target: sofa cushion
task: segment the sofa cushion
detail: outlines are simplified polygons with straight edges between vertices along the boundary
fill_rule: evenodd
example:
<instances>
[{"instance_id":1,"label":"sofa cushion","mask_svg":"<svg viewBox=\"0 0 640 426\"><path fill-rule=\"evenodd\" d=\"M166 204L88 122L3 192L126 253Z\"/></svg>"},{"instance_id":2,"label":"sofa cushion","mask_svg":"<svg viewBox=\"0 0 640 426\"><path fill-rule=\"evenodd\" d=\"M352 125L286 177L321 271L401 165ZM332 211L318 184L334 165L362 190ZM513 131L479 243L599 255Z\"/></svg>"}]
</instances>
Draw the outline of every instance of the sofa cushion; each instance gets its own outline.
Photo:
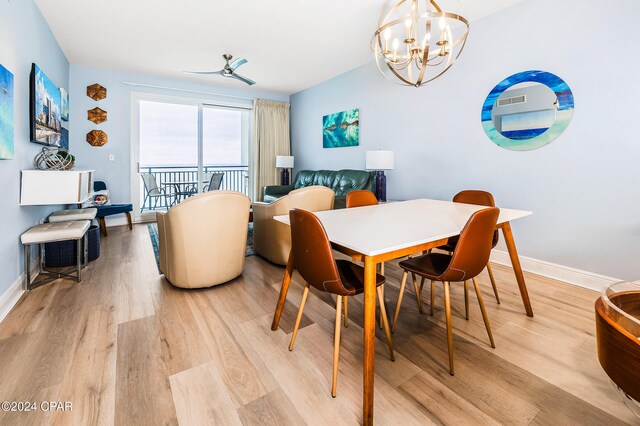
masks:
<instances>
[{"instance_id":1,"label":"sofa cushion","mask_svg":"<svg viewBox=\"0 0 640 426\"><path fill-rule=\"evenodd\" d=\"M340 170L336 172L335 180L332 188L337 195L345 195L354 190L366 189L371 177L370 171L368 172L357 170Z\"/></svg>"},{"instance_id":2,"label":"sofa cushion","mask_svg":"<svg viewBox=\"0 0 640 426\"><path fill-rule=\"evenodd\" d=\"M330 170L320 170L315 173L313 184L314 185L324 186L328 188L333 189L335 183L337 172Z\"/></svg>"},{"instance_id":3,"label":"sofa cushion","mask_svg":"<svg viewBox=\"0 0 640 426\"><path fill-rule=\"evenodd\" d=\"M307 170L302 170L296 174L296 179L294 183L294 189L298 189L300 188L314 185L314 180L316 173L315 171Z\"/></svg>"}]
</instances>

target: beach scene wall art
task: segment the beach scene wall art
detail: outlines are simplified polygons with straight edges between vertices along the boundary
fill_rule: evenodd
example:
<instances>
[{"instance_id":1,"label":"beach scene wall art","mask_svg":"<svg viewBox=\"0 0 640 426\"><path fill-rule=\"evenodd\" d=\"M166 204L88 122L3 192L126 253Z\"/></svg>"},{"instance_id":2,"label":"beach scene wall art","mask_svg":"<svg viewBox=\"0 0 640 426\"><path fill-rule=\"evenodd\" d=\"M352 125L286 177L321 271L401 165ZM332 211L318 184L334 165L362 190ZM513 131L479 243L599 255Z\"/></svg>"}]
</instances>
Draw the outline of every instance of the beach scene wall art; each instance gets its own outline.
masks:
<instances>
[{"instance_id":1,"label":"beach scene wall art","mask_svg":"<svg viewBox=\"0 0 640 426\"><path fill-rule=\"evenodd\" d=\"M566 82L559 77L551 73L538 70L520 72L510 76L494 87L487 97L483 105L481 115L482 127L489 138L497 145L503 148L516 151L523 151L536 149L548 144L559 136L568 126L574 112L574 99L573 94ZM501 110L510 112L504 115Z\"/></svg>"},{"instance_id":2,"label":"beach scene wall art","mask_svg":"<svg viewBox=\"0 0 640 426\"><path fill-rule=\"evenodd\" d=\"M13 159L14 153L14 75L0 64L0 159Z\"/></svg>"},{"instance_id":3,"label":"beach scene wall art","mask_svg":"<svg viewBox=\"0 0 640 426\"><path fill-rule=\"evenodd\" d=\"M61 93L60 89L54 84L36 64L33 63L31 77L31 141L39 144L60 146L62 138L61 111L62 113Z\"/></svg>"},{"instance_id":4,"label":"beach scene wall art","mask_svg":"<svg viewBox=\"0 0 640 426\"><path fill-rule=\"evenodd\" d=\"M351 110L330 114L323 117L323 148L329 148L350 147L359 145L359 109L353 109Z\"/></svg>"}]
</instances>

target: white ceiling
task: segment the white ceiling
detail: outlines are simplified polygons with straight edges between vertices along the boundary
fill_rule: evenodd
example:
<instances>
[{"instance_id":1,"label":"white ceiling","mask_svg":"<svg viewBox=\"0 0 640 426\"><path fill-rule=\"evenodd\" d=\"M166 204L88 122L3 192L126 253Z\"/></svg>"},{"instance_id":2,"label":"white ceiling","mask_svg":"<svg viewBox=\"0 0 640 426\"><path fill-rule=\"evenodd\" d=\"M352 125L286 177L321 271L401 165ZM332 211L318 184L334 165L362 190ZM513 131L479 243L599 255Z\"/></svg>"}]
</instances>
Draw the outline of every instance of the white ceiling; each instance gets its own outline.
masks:
<instances>
[{"instance_id":1,"label":"white ceiling","mask_svg":"<svg viewBox=\"0 0 640 426\"><path fill-rule=\"evenodd\" d=\"M71 64L138 72L205 83L243 88L248 86L238 81L217 76L186 76L182 70L219 70L223 65L222 53L229 53L247 58L249 62L240 68L239 73L257 81L254 88L292 94L362 65L372 59L369 45L385 0L324 0L320 1L280 0L173 0L35 0ZM523 0L465 0L464 7L470 20L475 20ZM447 0L441 0L440 4L446 9Z\"/></svg>"}]
</instances>

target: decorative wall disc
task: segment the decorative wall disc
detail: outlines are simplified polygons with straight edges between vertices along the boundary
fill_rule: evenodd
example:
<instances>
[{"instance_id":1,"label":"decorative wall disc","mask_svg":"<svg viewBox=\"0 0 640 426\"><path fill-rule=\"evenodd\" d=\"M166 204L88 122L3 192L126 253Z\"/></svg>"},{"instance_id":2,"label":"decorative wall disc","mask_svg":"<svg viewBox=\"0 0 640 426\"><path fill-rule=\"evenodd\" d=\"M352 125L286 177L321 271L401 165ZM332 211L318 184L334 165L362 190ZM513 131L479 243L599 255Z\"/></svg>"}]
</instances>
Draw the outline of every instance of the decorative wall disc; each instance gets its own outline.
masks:
<instances>
[{"instance_id":1,"label":"decorative wall disc","mask_svg":"<svg viewBox=\"0 0 640 426\"><path fill-rule=\"evenodd\" d=\"M88 88L87 89L87 96L91 98L96 101L98 101L106 98L107 96L107 89L99 84L97 83L86 87Z\"/></svg>"},{"instance_id":2,"label":"decorative wall disc","mask_svg":"<svg viewBox=\"0 0 640 426\"><path fill-rule=\"evenodd\" d=\"M574 100L572 92L567 83L557 76L548 72L537 70L530 70L511 75L498 84L488 95L483 105L481 115L482 127L489 138L497 145L503 148L516 151L525 151L539 148L546 145L558 137L568 126L574 112Z\"/></svg>"},{"instance_id":3,"label":"decorative wall disc","mask_svg":"<svg viewBox=\"0 0 640 426\"><path fill-rule=\"evenodd\" d=\"M108 135L104 131L100 130L92 130L86 135L86 140L90 145L98 147L105 145L108 141Z\"/></svg>"},{"instance_id":4,"label":"decorative wall disc","mask_svg":"<svg viewBox=\"0 0 640 426\"><path fill-rule=\"evenodd\" d=\"M100 124L106 121L107 121L107 112L103 110L97 107L93 109L88 111L88 120L91 121L96 124Z\"/></svg>"}]
</instances>

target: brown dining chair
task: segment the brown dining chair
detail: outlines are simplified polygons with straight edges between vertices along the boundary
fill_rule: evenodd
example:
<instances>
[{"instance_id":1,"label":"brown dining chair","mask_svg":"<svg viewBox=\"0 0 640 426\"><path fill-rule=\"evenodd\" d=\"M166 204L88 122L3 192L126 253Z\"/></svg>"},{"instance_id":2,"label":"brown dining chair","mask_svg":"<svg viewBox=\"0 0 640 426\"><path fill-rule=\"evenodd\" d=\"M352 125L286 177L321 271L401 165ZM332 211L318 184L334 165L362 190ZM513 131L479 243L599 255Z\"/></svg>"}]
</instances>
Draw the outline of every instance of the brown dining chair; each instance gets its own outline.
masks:
<instances>
[{"instance_id":1,"label":"brown dining chair","mask_svg":"<svg viewBox=\"0 0 640 426\"><path fill-rule=\"evenodd\" d=\"M453 197L453 202L495 207L495 202L491 193L479 190L465 190L460 192ZM489 260L486 266L493 289L496 301L500 304L499 294L490 263ZM454 250L459 237L458 236L450 237L446 245L444 245L437 248L452 253ZM498 230L495 230L493 235L492 248L495 248L499 240L499 234Z\"/></svg>"},{"instance_id":2,"label":"brown dining chair","mask_svg":"<svg viewBox=\"0 0 640 426\"><path fill-rule=\"evenodd\" d=\"M289 347L291 352L295 341L310 287L312 286L319 290L337 295L334 342L332 396L336 397L336 392L340 343L341 315L342 302L348 297L364 293L364 268L347 260L335 260L333 254L330 242L320 221L313 213L299 209L294 209L289 212L291 231L291 254L294 267L306 282ZM376 282L378 298L383 313L385 333L390 353L391 360L394 361L394 355L390 332L380 289L385 282L385 277L376 273Z\"/></svg>"},{"instance_id":3,"label":"brown dining chair","mask_svg":"<svg viewBox=\"0 0 640 426\"><path fill-rule=\"evenodd\" d=\"M348 193L346 199L346 208L351 208L375 205L378 205L378 200L373 192L366 190L356 190ZM348 299L345 299L344 307L345 315L345 327L348 327ZM385 272L384 267L384 262L380 262L380 272L383 276ZM381 329L383 325L382 311L380 311L379 325ZM384 299L384 285L381 289L383 301Z\"/></svg>"},{"instance_id":4,"label":"brown dining chair","mask_svg":"<svg viewBox=\"0 0 640 426\"><path fill-rule=\"evenodd\" d=\"M348 193L346 199L346 208L360 207L364 206L377 205L378 201L374 193L370 191L366 190L356 190Z\"/></svg>"},{"instance_id":5,"label":"brown dining chair","mask_svg":"<svg viewBox=\"0 0 640 426\"><path fill-rule=\"evenodd\" d=\"M496 348L494 342L489 322L478 283L476 277L482 272L488 261L492 246L492 240L499 213L499 208L491 207L476 212L470 217L460 235L452 254L438 253L434 252L403 261L398 264L404 271L403 278L399 293L392 329L395 330L402 301L407 273L413 273L431 281L431 312L433 316L435 281L441 281L444 285L444 293L450 375L454 374L453 343L450 298L450 282L463 282L466 288L468 280L472 280L474 285L478 301L492 348ZM468 313L468 299L466 299L465 307Z\"/></svg>"}]
</instances>

